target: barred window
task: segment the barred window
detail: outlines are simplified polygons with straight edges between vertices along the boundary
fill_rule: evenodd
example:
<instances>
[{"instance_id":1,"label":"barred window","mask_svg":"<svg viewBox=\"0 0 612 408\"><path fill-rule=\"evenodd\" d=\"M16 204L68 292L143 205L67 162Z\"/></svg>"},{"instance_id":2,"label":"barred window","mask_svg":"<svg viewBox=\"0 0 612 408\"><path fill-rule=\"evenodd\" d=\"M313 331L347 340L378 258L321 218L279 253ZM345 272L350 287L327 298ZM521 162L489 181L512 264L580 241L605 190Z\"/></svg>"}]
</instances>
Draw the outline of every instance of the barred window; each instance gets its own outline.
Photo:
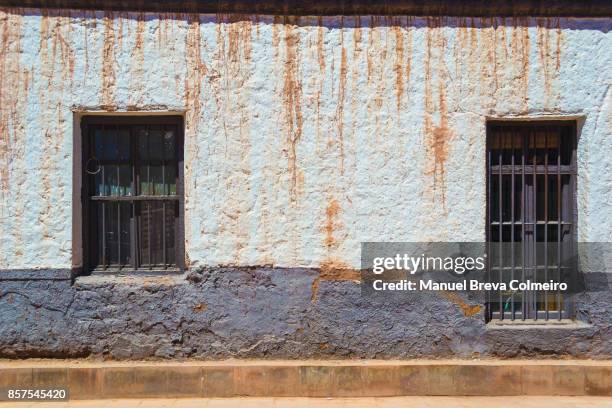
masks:
<instances>
[{"instance_id":1,"label":"barred window","mask_svg":"<svg viewBox=\"0 0 612 408\"><path fill-rule=\"evenodd\" d=\"M492 122L487 125L487 233L490 280L508 282L513 279L536 282L560 281L564 266L564 260L572 258L575 254L575 237L576 129L575 122L559 121L555 122ZM558 291L501 291L489 295L488 310L488 319L526 319L543 320L569 318L573 316L570 302Z\"/></svg>"},{"instance_id":2,"label":"barred window","mask_svg":"<svg viewBox=\"0 0 612 408\"><path fill-rule=\"evenodd\" d=\"M182 118L177 116L125 117L90 116L83 120L83 141L84 219L85 255L87 268L91 271L112 272L128 270L170 271L182 269L184 264L183 245L183 168Z\"/></svg>"}]
</instances>

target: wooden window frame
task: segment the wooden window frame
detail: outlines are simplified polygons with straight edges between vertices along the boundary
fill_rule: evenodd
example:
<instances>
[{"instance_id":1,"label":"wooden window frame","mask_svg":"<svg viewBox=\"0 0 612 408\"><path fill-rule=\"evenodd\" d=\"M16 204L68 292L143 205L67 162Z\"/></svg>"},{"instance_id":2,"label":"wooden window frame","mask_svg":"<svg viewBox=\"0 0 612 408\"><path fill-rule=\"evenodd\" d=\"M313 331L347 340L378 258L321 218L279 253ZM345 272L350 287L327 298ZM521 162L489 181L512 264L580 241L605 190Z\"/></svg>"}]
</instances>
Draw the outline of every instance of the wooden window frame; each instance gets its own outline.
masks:
<instances>
[{"instance_id":1,"label":"wooden window frame","mask_svg":"<svg viewBox=\"0 0 612 408\"><path fill-rule=\"evenodd\" d=\"M525 255L525 246L531 246L529 240L525 242L525 225L531 225L531 230L534 252L537 244L536 229L542 223L536 214L532 221L527 214L537 211L535 180L529 194L524 176L532 176L534 180L543 175L547 184L550 177L557 177L557 240L557 252L568 252L560 256L577 256L577 198L576 194L577 172L577 146L578 138L576 120L556 120L502 121L496 120L487 122L486 163L486 228L487 252L491 253L491 245L495 244L491 236L494 224L499 226L499 242L505 242L502 238L502 228L509 223L513 235L514 228L520 226L521 234L522 255ZM538 299L534 293L522 293L520 300L522 306L520 310L515 310L513 294L510 313L500 306L492 307L491 296L500 296L495 301L501 302L501 291L487 294L487 321L504 320L533 320L540 321L574 319L574 306L570 300L558 294L557 303L564 302L560 310L548 310L548 297L545 296L545 310L540 310L537 306ZM559 133L557 152L558 162L551 165L546 152L544 165L535 162L535 149L532 158L533 164L525 164L525 156L530 150L527 144L531 140L537 145L536 139L529 139L526 135L527 129L546 128L561 128L570 135L565 142L569 144L569 163L562 165L561 158L562 133ZM512 155L512 164L507 165L501 161L501 153L496 166L492 162L492 151L491 142L495 128L506 128L521 135L523 139L521 150L521 163L515 163L514 149ZM511 222L504 221L501 217L501 203L503 191L501 185L501 176L510 176L512 181L510 205L512 211ZM492 221L492 199L491 184L499 180L499 208L500 214L497 222ZM515 177L522 177L520 198L522 202L520 210L523 214L515 214ZM561 176L569 178L569 197L564 197L561 191ZM563 224L570 224L567 242L559 238L563 231ZM491 266L491 260L489 255L488 266L491 281L496 281L496 274L499 268L493 272ZM525 274L523 265L518 265L513 263L511 267L513 275L516 271ZM556 224L548 221L549 213L545 210L544 230ZM534 199L533 203L525 204L525 194L528 200ZM545 198L551 194L546 190ZM545 238L546 246L550 242ZM549 204L545 201L544 208ZM546 138L545 145L549 145ZM547 265L544 270L549 270Z\"/></svg>"},{"instance_id":2,"label":"wooden window frame","mask_svg":"<svg viewBox=\"0 0 612 408\"><path fill-rule=\"evenodd\" d=\"M113 116L109 115L87 115L82 118L81 123L82 146L81 150L82 176L81 192L83 265L84 273L174 273L185 271L184 224L184 118L179 115L132 116L122 115ZM131 259L131 266L108 266L102 269L98 268L96 249L93 244L96 240L93 222L95 215L92 210L93 202L101 200L93 194L94 187L93 176L86 171L91 152L93 136L92 131L95 126L114 126L129 126L133 128L138 126L163 125L175 127L176 131L176 150L177 176L176 195L171 198L167 196L137 196L134 190L134 196L128 197L115 196L107 200L114 202L126 201L135 203L139 201L144 202L152 202L158 200L166 202L174 201L178 203L178 213L175 219L175 262L173 266L156 267L138 266L135 259ZM131 228L131 246L135 245L135 235L140 233L140 228L135 226ZM132 168L139 165L130 158ZM134 188L138 182L133 180ZM140 250L137 245L136 251Z\"/></svg>"}]
</instances>

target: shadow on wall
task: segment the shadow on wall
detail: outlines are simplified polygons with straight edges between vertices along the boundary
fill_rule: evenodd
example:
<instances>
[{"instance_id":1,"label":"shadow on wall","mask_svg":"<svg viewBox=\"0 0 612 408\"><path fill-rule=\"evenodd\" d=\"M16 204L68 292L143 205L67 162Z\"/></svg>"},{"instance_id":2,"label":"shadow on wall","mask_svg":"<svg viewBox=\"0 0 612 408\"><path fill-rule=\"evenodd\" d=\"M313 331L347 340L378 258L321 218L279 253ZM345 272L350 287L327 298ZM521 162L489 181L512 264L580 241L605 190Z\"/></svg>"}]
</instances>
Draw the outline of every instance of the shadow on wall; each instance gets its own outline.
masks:
<instances>
[{"instance_id":1,"label":"shadow on wall","mask_svg":"<svg viewBox=\"0 0 612 408\"><path fill-rule=\"evenodd\" d=\"M606 18L541 17L528 17L524 16L508 17L487 16L483 17L449 16L378 15L372 14L341 16L298 16L287 14L280 14L212 13L168 12L99 10L54 9L12 8L11 12L27 16L46 16L50 17L59 16L75 18L113 18L130 19L142 21L171 20L190 22L199 14L199 24L214 23L224 23L247 22L266 24L290 24L301 27L351 28L406 27L422 28L429 27L470 28L495 28L503 26L514 27L532 27L557 28L571 30L592 30L608 33L612 28L612 19Z\"/></svg>"}]
</instances>

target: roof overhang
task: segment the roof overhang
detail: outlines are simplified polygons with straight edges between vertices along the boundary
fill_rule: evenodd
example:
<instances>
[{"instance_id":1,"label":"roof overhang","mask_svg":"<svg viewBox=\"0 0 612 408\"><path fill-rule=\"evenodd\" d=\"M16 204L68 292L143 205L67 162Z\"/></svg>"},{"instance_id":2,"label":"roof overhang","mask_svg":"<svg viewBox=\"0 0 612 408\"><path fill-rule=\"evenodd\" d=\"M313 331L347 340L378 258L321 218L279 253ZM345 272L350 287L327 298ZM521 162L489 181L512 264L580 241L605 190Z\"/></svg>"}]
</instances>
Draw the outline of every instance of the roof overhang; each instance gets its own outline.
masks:
<instances>
[{"instance_id":1,"label":"roof overhang","mask_svg":"<svg viewBox=\"0 0 612 408\"><path fill-rule=\"evenodd\" d=\"M481 17L486 16L597 17L612 17L612 0L514 0L506 1L484 0L387 0L383 1L351 0L239 0L235 1L203 0L179 1L171 0L0 0L0 7L18 7L129 11L173 12L290 15L392 15Z\"/></svg>"}]
</instances>

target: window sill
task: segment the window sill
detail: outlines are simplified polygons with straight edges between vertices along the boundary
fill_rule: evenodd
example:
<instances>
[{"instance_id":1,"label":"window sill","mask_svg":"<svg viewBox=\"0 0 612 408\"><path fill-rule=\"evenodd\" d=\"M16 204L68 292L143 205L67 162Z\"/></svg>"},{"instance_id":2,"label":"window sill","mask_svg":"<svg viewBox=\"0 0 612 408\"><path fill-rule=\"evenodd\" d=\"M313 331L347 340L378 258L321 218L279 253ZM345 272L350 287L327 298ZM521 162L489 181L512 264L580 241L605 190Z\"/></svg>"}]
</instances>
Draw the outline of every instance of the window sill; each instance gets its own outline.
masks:
<instances>
[{"instance_id":1,"label":"window sill","mask_svg":"<svg viewBox=\"0 0 612 408\"><path fill-rule=\"evenodd\" d=\"M538 320L517 320L511 321L507 320L491 321L486 324L486 330L502 330L506 329L517 330L544 329L567 329L569 330L584 329L592 327L590 324L580 321L568 319L561 320L550 320L546 321Z\"/></svg>"},{"instance_id":2,"label":"window sill","mask_svg":"<svg viewBox=\"0 0 612 408\"><path fill-rule=\"evenodd\" d=\"M135 269L137 270L129 269L95 269L91 271L91 275L106 276L112 275L117 276L164 276L171 275L182 274L184 271L176 267L170 267L165 269L161 268L153 269Z\"/></svg>"},{"instance_id":3,"label":"window sill","mask_svg":"<svg viewBox=\"0 0 612 408\"><path fill-rule=\"evenodd\" d=\"M145 270L143 271L105 272L92 272L92 274L87 276L80 276L75 279L75 284L83 285L87 286L91 285L110 284L138 285L147 284L178 285L188 283L186 279L186 272L177 270L169 271L153 271Z\"/></svg>"}]
</instances>

